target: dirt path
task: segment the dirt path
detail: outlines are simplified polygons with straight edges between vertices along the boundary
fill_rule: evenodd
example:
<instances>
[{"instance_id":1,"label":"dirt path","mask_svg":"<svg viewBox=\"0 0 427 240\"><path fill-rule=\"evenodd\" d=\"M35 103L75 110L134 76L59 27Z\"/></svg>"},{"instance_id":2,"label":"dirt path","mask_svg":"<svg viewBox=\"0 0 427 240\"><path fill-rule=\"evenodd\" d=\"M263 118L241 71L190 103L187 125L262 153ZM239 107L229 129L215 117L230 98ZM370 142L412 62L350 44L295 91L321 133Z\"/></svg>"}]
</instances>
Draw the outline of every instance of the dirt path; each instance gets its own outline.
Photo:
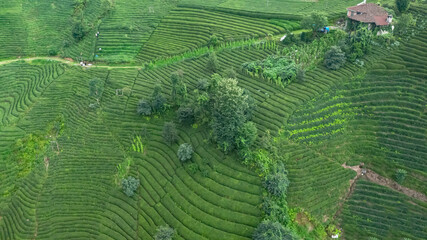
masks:
<instances>
[{"instance_id":1,"label":"dirt path","mask_svg":"<svg viewBox=\"0 0 427 240\"><path fill-rule=\"evenodd\" d=\"M391 188L408 196L419 200L425 202L427 202L427 196L423 194L412 189L405 187L390 179L384 177L368 169L366 174L366 178L371 181L380 185Z\"/></svg>"},{"instance_id":2,"label":"dirt path","mask_svg":"<svg viewBox=\"0 0 427 240\"><path fill-rule=\"evenodd\" d=\"M390 179L382 176L369 169L366 169L366 174L363 174L364 177L370 181L383 186L393 189L410 197L413 198L417 199L421 201L427 202L427 196L421 193L409 188L405 187ZM355 178L349 181L351 185L350 189L354 185L355 181L362 175L362 169L358 166L348 166L345 164L343 164L342 167L354 170L357 174Z\"/></svg>"},{"instance_id":3,"label":"dirt path","mask_svg":"<svg viewBox=\"0 0 427 240\"><path fill-rule=\"evenodd\" d=\"M0 62L0 66L19 61L24 61L29 62L35 60L51 60L60 62L68 65L75 66L79 66L81 65L69 58L51 57L31 57L29 58L20 58L1 61ZM116 68L128 68L139 69L142 67L140 66L117 66L99 65L94 65L90 66L85 66L88 68L92 67L103 68L107 68L111 69Z\"/></svg>"}]
</instances>

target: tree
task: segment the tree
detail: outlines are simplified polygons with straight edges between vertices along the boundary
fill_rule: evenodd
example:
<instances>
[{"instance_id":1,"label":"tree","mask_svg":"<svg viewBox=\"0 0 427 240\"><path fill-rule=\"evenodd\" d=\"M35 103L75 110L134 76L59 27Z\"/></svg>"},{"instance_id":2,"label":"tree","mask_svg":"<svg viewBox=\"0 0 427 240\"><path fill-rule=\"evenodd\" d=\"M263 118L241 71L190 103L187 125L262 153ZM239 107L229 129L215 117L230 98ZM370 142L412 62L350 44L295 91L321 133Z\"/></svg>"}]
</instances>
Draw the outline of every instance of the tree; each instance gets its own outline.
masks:
<instances>
[{"instance_id":1,"label":"tree","mask_svg":"<svg viewBox=\"0 0 427 240\"><path fill-rule=\"evenodd\" d=\"M257 227L254 232L253 235L253 240L291 240L295 239L289 231L285 229L283 225L276 221L267 220L263 220Z\"/></svg>"},{"instance_id":2,"label":"tree","mask_svg":"<svg viewBox=\"0 0 427 240\"><path fill-rule=\"evenodd\" d=\"M211 124L213 131L213 137L224 152L228 152L235 148L236 141L239 131L247 120L246 112L249 107L248 100L248 96L243 93L243 89L237 86L237 79L223 79L218 82L218 88L212 95L212 119Z\"/></svg>"},{"instance_id":3,"label":"tree","mask_svg":"<svg viewBox=\"0 0 427 240\"><path fill-rule=\"evenodd\" d=\"M172 101L177 105L179 105L186 100L187 96L187 91L186 84L182 81L183 73L181 70L179 70L173 73L172 73L170 78L172 87L171 92Z\"/></svg>"},{"instance_id":4,"label":"tree","mask_svg":"<svg viewBox=\"0 0 427 240\"><path fill-rule=\"evenodd\" d=\"M152 111L151 104L147 101L143 99L140 99L137 106L137 113L140 115L148 116L151 115Z\"/></svg>"},{"instance_id":5,"label":"tree","mask_svg":"<svg viewBox=\"0 0 427 240\"><path fill-rule=\"evenodd\" d=\"M194 123L195 118L193 109L189 106L181 106L177 111L178 120L181 124L186 125L190 125Z\"/></svg>"},{"instance_id":6,"label":"tree","mask_svg":"<svg viewBox=\"0 0 427 240\"><path fill-rule=\"evenodd\" d=\"M407 173L407 171L403 169L397 169L395 173L395 177L396 181L400 184L403 183L404 179L405 180Z\"/></svg>"},{"instance_id":7,"label":"tree","mask_svg":"<svg viewBox=\"0 0 427 240\"><path fill-rule=\"evenodd\" d=\"M154 237L155 240L171 240L175 237L176 233L176 231L172 228L166 225L167 226L160 226L157 228L157 232Z\"/></svg>"},{"instance_id":8,"label":"tree","mask_svg":"<svg viewBox=\"0 0 427 240\"><path fill-rule=\"evenodd\" d=\"M239 129L238 136L236 139L236 145L239 152L242 157L245 158L248 153L249 150L254 143L256 139L257 135L257 129L254 123L252 122L247 122Z\"/></svg>"},{"instance_id":9,"label":"tree","mask_svg":"<svg viewBox=\"0 0 427 240\"><path fill-rule=\"evenodd\" d=\"M401 14L403 15L399 18L394 31L395 33L400 35L405 34L407 33L410 28L411 27L415 25L415 21L411 13L408 14Z\"/></svg>"},{"instance_id":10,"label":"tree","mask_svg":"<svg viewBox=\"0 0 427 240\"><path fill-rule=\"evenodd\" d=\"M129 176L129 177L122 180L122 187L123 191L127 196L132 197L134 194L140 183L139 180L131 176Z\"/></svg>"},{"instance_id":11,"label":"tree","mask_svg":"<svg viewBox=\"0 0 427 240\"><path fill-rule=\"evenodd\" d=\"M340 47L336 46L332 46L330 50L325 53L325 58L324 63L326 67L332 70L336 70L340 68L340 67L344 65L346 59L345 57L345 53L343 52L342 51Z\"/></svg>"},{"instance_id":12,"label":"tree","mask_svg":"<svg viewBox=\"0 0 427 240\"><path fill-rule=\"evenodd\" d=\"M231 68L226 68L228 69L224 70L223 74L222 74L224 78L237 78L237 74L233 67L229 67Z\"/></svg>"},{"instance_id":13,"label":"tree","mask_svg":"<svg viewBox=\"0 0 427 240\"><path fill-rule=\"evenodd\" d=\"M209 86L209 81L207 79L203 78L204 79L199 79L197 83L196 88L199 90L205 91L208 90Z\"/></svg>"},{"instance_id":14,"label":"tree","mask_svg":"<svg viewBox=\"0 0 427 240\"><path fill-rule=\"evenodd\" d=\"M185 143L180 145L177 154L180 161L184 162L191 159L194 151L193 152L193 148L190 143Z\"/></svg>"},{"instance_id":15,"label":"tree","mask_svg":"<svg viewBox=\"0 0 427 240\"><path fill-rule=\"evenodd\" d=\"M277 197L281 197L285 196L288 187L290 182L289 181L287 177L287 172L284 167L283 164L279 164L281 165L278 165L277 169L265 177L264 184L268 192Z\"/></svg>"},{"instance_id":16,"label":"tree","mask_svg":"<svg viewBox=\"0 0 427 240\"><path fill-rule=\"evenodd\" d=\"M159 112L163 111L165 106L166 100L164 96L162 94L162 89L161 85L158 84L154 87L151 99L151 103L152 109L154 112Z\"/></svg>"},{"instance_id":17,"label":"tree","mask_svg":"<svg viewBox=\"0 0 427 240\"><path fill-rule=\"evenodd\" d=\"M316 12L312 12L311 14L303 18L303 19L301 22L301 27L307 29L311 29L314 35L315 34L316 36L316 32L327 25L328 21L327 17L322 13Z\"/></svg>"},{"instance_id":18,"label":"tree","mask_svg":"<svg viewBox=\"0 0 427 240\"><path fill-rule=\"evenodd\" d=\"M410 4L410 0L396 0L396 6L399 11L400 12L402 13L408 10Z\"/></svg>"},{"instance_id":19,"label":"tree","mask_svg":"<svg viewBox=\"0 0 427 240\"><path fill-rule=\"evenodd\" d=\"M74 39L78 42L83 39L86 34L86 31L82 22L81 21L77 21L76 23L75 21L72 31L72 35Z\"/></svg>"},{"instance_id":20,"label":"tree","mask_svg":"<svg viewBox=\"0 0 427 240\"><path fill-rule=\"evenodd\" d=\"M90 91L89 95L95 97L96 100L99 105L99 100L101 97L104 89L103 84L103 83L100 79L96 78L95 78L89 81L89 91Z\"/></svg>"},{"instance_id":21,"label":"tree","mask_svg":"<svg viewBox=\"0 0 427 240\"><path fill-rule=\"evenodd\" d=\"M170 145L176 142L178 139L177 135L177 131L174 123L172 122L166 122L164 125L162 135L166 143Z\"/></svg>"},{"instance_id":22,"label":"tree","mask_svg":"<svg viewBox=\"0 0 427 240\"><path fill-rule=\"evenodd\" d=\"M219 68L219 63L216 55L215 52L213 52L209 54L207 64L207 69L213 72L216 72Z\"/></svg>"}]
</instances>

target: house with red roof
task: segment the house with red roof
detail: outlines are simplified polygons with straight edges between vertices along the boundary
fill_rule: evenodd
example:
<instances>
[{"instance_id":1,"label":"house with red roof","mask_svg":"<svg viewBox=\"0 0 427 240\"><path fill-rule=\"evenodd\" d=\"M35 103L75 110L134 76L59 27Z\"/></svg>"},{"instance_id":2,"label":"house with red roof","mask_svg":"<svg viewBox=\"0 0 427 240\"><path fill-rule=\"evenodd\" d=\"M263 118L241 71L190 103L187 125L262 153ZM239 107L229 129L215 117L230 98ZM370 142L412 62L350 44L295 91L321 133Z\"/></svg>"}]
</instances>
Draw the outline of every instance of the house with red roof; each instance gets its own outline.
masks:
<instances>
[{"instance_id":1,"label":"house with red roof","mask_svg":"<svg viewBox=\"0 0 427 240\"><path fill-rule=\"evenodd\" d=\"M388 12L383 8L376 4L372 3L366 3L364 2L355 6L347 8L347 17L352 20L355 21L370 24L368 25L374 24L377 26L388 26L392 21L392 15L388 14Z\"/></svg>"}]
</instances>

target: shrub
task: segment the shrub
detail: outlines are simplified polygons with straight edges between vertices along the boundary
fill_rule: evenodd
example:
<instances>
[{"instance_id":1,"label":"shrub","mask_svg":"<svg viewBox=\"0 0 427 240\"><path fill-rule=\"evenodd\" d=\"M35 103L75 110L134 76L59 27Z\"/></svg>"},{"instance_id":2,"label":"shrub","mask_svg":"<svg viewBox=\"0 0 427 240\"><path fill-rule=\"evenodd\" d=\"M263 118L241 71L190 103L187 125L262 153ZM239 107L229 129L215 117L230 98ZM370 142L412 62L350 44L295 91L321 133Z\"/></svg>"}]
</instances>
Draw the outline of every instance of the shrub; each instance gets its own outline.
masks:
<instances>
[{"instance_id":1,"label":"shrub","mask_svg":"<svg viewBox=\"0 0 427 240\"><path fill-rule=\"evenodd\" d=\"M129 176L129 177L122 180L122 187L123 191L127 196L132 197L137 189L140 183L139 180L131 176Z\"/></svg>"},{"instance_id":2,"label":"shrub","mask_svg":"<svg viewBox=\"0 0 427 240\"><path fill-rule=\"evenodd\" d=\"M137 106L137 113L140 115L148 116L151 115L152 111L151 104L147 101L143 99L140 99Z\"/></svg>"},{"instance_id":3,"label":"shrub","mask_svg":"<svg viewBox=\"0 0 427 240\"><path fill-rule=\"evenodd\" d=\"M330 69L335 70L339 69L340 67L344 65L345 61L345 53L343 52L342 51L340 47L336 46L332 46L330 50L325 53L325 58L324 63L326 67Z\"/></svg>"},{"instance_id":4,"label":"shrub","mask_svg":"<svg viewBox=\"0 0 427 240\"><path fill-rule=\"evenodd\" d=\"M190 125L194 123L195 118L193 109L191 107L187 106L181 106L177 111L178 120L180 124L186 125Z\"/></svg>"},{"instance_id":5,"label":"shrub","mask_svg":"<svg viewBox=\"0 0 427 240\"><path fill-rule=\"evenodd\" d=\"M407 173L407 171L403 169L397 169L395 173L395 180L399 183L403 183L404 179L405 180Z\"/></svg>"},{"instance_id":6,"label":"shrub","mask_svg":"<svg viewBox=\"0 0 427 240\"><path fill-rule=\"evenodd\" d=\"M154 239L157 240L171 240L175 237L176 233L176 231L172 228L166 225L167 226L159 226L157 229L157 233L154 235Z\"/></svg>"},{"instance_id":7,"label":"shrub","mask_svg":"<svg viewBox=\"0 0 427 240\"><path fill-rule=\"evenodd\" d=\"M193 148L190 143L185 143L180 145L177 154L180 161L184 162L191 159L192 157L193 152Z\"/></svg>"},{"instance_id":8,"label":"shrub","mask_svg":"<svg viewBox=\"0 0 427 240\"><path fill-rule=\"evenodd\" d=\"M280 223L276 221L274 222L270 220L263 220L257 227L254 232L253 235L253 240L291 240L296 239L289 232L289 231L284 228Z\"/></svg>"},{"instance_id":9,"label":"shrub","mask_svg":"<svg viewBox=\"0 0 427 240\"><path fill-rule=\"evenodd\" d=\"M410 0L396 0L396 6L399 11L400 12L402 13L406 11L407 10L408 10L410 4Z\"/></svg>"},{"instance_id":10,"label":"shrub","mask_svg":"<svg viewBox=\"0 0 427 240\"><path fill-rule=\"evenodd\" d=\"M209 54L207 64L207 69L211 71L212 72L216 72L219 68L219 63L216 55L215 52L213 52Z\"/></svg>"},{"instance_id":11,"label":"shrub","mask_svg":"<svg viewBox=\"0 0 427 240\"><path fill-rule=\"evenodd\" d=\"M212 35L211 35L209 40L208 42L208 46L211 47L215 47L219 45L220 41L218 37L214 34Z\"/></svg>"},{"instance_id":12,"label":"shrub","mask_svg":"<svg viewBox=\"0 0 427 240\"><path fill-rule=\"evenodd\" d=\"M49 49L48 51L48 55L51 56L56 56L58 54L56 49Z\"/></svg>"},{"instance_id":13,"label":"shrub","mask_svg":"<svg viewBox=\"0 0 427 240\"><path fill-rule=\"evenodd\" d=\"M164 125L162 135L164 139L167 144L171 145L171 144L176 142L178 138L177 135L177 131L174 123L172 122L166 122Z\"/></svg>"}]
</instances>

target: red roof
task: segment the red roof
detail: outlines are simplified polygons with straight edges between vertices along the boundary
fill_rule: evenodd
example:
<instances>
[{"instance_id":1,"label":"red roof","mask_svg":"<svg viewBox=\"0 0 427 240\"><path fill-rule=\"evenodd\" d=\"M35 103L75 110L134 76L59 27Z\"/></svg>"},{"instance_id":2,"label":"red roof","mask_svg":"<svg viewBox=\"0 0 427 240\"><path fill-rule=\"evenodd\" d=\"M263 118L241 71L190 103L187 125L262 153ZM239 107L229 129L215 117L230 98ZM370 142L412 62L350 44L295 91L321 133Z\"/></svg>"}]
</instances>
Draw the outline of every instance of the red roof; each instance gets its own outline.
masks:
<instances>
[{"instance_id":1,"label":"red roof","mask_svg":"<svg viewBox=\"0 0 427 240\"><path fill-rule=\"evenodd\" d=\"M388 25L387 19L388 15L387 11L385 10L381 7L376 4L372 3L368 3L366 4L362 4L360 5L347 8L347 10L353 12L354 16L350 14L349 18L358 21L368 23L374 23L377 25Z\"/></svg>"}]
</instances>

